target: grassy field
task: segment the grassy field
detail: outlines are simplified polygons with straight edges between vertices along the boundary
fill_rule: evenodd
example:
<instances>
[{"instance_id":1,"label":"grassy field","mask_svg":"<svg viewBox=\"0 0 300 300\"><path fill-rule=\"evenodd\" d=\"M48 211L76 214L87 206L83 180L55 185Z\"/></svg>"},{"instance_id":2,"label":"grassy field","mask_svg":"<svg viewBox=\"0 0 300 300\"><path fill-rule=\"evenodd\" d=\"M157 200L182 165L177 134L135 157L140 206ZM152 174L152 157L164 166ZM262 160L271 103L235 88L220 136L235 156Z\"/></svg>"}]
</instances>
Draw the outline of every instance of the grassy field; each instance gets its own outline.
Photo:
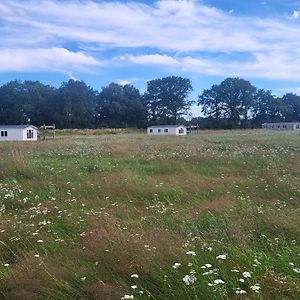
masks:
<instances>
[{"instance_id":1,"label":"grassy field","mask_svg":"<svg viewBox=\"0 0 300 300\"><path fill-rule=\"evenodd\" d=\"M300 299L300 135L296 133L286 133L255 131L204 131L199 134L183 137L150 137L139 133L92 135L87 134L70 136L68 132L55 140L33 143L0 143L0 299L219 299Z\"/></svg>"}]
</instances>

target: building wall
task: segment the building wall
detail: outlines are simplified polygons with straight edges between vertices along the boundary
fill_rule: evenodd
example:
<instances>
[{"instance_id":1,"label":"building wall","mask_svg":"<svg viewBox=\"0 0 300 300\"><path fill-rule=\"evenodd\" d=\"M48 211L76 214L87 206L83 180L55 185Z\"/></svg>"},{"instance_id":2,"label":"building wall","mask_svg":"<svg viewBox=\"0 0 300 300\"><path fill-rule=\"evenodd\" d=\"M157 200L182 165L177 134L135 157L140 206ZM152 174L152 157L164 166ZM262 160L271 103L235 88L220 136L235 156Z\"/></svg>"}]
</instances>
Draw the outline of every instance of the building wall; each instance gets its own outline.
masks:
<instances>
[{"instance_id":1,"label":"building wall","mask_svg":"<svg viewBox=\"0 0 300 300\"><path fill-rule=\"evenodd\" d=\"M0 126L0 141L13 141L22 140L22 129L18 128L14 129L15 128L1 128ZM1 131L7 131L7 135L6 137L2 137L1 135Z\"/></svg>"},{"instance_id":2,"label":"building wall","mask_svg":"<svg viewBox=\"0 0 300 300\"><path fill-rule=\"evenodd\" d=\"M269 123L267 124L263 124L262 128L272 130L299 130L300 128L300 123Z\"/></svg>"},{"instance_id":3,"label":"building wall","mask_svg":"<svg viewBox=\"0 0 300 300\"><path fill-rule=\"evenodd\" d=\"M185 127L184 127L178 126L180 127L169 127L171 128L165 127L160 127L162 128L157 127L151 128L147 128L147 134L150 135L186 135L187 133L187 131ZM183 133L179 133L180 128L184 129L183 130ZM152 129L152 133L151 131Z\"/></svg>"},{"instance_id":4,"label":"building wall","mask_svg":"<svg viewBox=\"0 0 300 300\"><path fill-rule=\"evenodd\" d=\"M1 128L0 126L0 141L37 141L37 130L29 127L28 129L32 129L33 131L33 139L27 139L27 129L17 128ZM1 135L1 131L7 131L7 136L2 137Z\"/></svg>"},{"instance_id":5,"label":"building wall","mask_svg":"<svg viewBox=\"0 0 300 300\"><path fill-rule=\"evenodd\" d=\"M30 128L26 128L22 130L22 140L27 141L37 141L37 130L33 128L28 127ZM32 139L28 139L27 136L27 130L33 130L33 137Z\"/></svg>"}]
</instances>

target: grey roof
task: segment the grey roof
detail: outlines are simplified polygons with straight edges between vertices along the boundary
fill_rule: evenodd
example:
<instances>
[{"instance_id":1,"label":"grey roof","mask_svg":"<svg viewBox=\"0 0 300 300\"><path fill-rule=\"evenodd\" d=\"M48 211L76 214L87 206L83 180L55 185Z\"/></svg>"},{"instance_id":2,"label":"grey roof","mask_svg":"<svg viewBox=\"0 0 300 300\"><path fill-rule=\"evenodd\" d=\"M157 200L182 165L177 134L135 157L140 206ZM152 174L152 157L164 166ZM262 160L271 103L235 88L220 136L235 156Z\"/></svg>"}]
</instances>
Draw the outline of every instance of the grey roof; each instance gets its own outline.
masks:
<instances>
[{"instance_id":1,"label":"grey roof","mask_svg":"<svg viewBox=\"0 0 300 300\"><path fill-rule=\"evenodd\" d=\"M38 128L32 125L0 125L0 128L5 129L24 129L30 127L32 127L36 129Z\"/></svg>"},{"instance_id":2,"label":"grey roof","mask_svg":"<svg viewBox=\"0 0 300 300\"><path fill-rule=\"evenodd\" d=\"M152 126L147 127L150 128L172 128L183 127L187 127L183 125L154 125Z\"/></svg>"},{"instance_id":3,"label":"grey roof","mask_svg":"<svg viewBox=\"0 0 300 300\"><path fill-rule=\"evenodd\" d=\"M288 124L292 125L293 124L297 124L300 122L275 122L273 123L264 123L261 125L273 125L284 124L288 125Z\"/></svg>"}]
</instances>

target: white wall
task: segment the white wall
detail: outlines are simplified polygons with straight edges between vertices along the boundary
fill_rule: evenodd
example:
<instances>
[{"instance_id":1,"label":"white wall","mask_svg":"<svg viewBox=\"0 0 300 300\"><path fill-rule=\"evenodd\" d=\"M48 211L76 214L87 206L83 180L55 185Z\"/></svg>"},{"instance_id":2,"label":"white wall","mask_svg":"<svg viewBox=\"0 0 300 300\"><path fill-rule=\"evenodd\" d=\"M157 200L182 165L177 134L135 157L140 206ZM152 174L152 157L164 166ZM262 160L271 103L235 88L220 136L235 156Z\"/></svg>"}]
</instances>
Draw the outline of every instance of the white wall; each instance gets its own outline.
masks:
<instances>
[{"instance_id":1,"label":"white wall","mask_svg":"<svg viewBox=\"0 0 300 300\"><path fill-rule=\"evenodd\" d=\"M22 140L27 141L37 141L37 130L33 128L29 128L31 127L27 128L26 128L22 130ZM27 139L27 130L33 130L33 139Z\"/></svg>"},{"instance_id":2,"label":"white wall","mask_svg":"<svg viewBox=\"0 0 300 300\"><path fill-rule=\"evenodd\" d=\"M178 126L180 127L173 127L167 128L169 127L163 127L147 128L147 134L150 135L186 135L187 133L187 131L185 127ZM180 128L183 128L184 131L183 134L180 134L179 132ZM153 132L152 133L150 132L151 128ZM168 132L165 132L166 129L168 129ZM160 129L160 133L159 131Z\"/></svg>"},{"instance_id":3,"label":"white wall","mask_svg":"<svg viewBox=\"0 0 300 300\"><path fill-rule=\"evenodd\" d=\"M33 128L24 128L26 129L18 128L1 128L0 126L0 141L37 141L37 130ZM33 137L33 139L27 139L27 129L32 129L34 134ZM2 137L1 135L1 131L7 131L7 137Z\"/></svg>"}]
</instances>

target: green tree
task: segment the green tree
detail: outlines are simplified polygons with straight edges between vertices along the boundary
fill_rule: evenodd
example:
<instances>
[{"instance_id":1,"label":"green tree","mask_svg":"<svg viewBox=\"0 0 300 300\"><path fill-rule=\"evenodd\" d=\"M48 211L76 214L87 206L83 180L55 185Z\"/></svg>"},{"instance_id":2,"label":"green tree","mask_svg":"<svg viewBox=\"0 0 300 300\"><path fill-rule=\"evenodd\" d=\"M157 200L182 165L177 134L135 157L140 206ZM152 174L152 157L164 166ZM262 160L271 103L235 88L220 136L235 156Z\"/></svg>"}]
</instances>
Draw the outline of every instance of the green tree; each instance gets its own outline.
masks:
<instances>
[{"instance_id":1,"label":"green tree","mask_svg":"<svg viewBox=\"0 0 300 300\"><path fill-rule=\"evenodd\" d=\"M296 121L300 121L300 96L297 95L292 93L286 93L282 98L282 102L285 109L283 112L283 114L285 121L291 121L289 122Z\"/></svg>"},{"instance_id":2,"label":"green tree","mask_svg":"<svg viewBox=\"0 0 300 300\"><path fill-rule=\"evenodd\" d=\"M250 82L239 78L227 78L218 85L213 85L211 89L205 91L199 96L198 105L202 105L204 114L217 119L221 117L229 119L229 127L245 127L249 126L248 120L253 112L254 100L254 96L256 89Z\"/></svg>"},{"instance_id":3,"label":"green tree","mask_svg":"<svg viewBox=\"0 0 300 300\"><path fill-rule=\"evenodd\" d=\"M147 90L144 96L145 105L148 107L149 118L152 123L155 123L167 120L175 124L180 117L185 114L190 107L194 102L188 99L188 96L193 89L192 88L191 81L188 79L176 76L172 76L153 80L147 82Z\"/></svg>"},{"instance_id":4,"label":"green tree","mask_svg":"<svg viewBox=\"0 0 300 300\"><path fill-rule=\"evenodd\" d=\"M64 82L57 92L55 101L54 106L54 110L53 117L54 121L59 127L72 128L91 128L95 127L96 109L96 92L92 88L88 86L82 81L76 81L71 79L67 82Z\"/></svg>"},{"instance_id":5,"label":"green tree","mask_svg":"<svg viewBox=\"0 0 300 300\"><path fill-rule=\"evenodd\" d=\"M107 87L103 87L97 98L97 113L98 117L97 122L98 126L111 127L117 128L128 127L141 127L145 125L146 121L147 113L146 108L143 103L141 97L139 90L133 86L128 84L123 86L116 83L110 83Z\"/></svg>"}]
</instances>

